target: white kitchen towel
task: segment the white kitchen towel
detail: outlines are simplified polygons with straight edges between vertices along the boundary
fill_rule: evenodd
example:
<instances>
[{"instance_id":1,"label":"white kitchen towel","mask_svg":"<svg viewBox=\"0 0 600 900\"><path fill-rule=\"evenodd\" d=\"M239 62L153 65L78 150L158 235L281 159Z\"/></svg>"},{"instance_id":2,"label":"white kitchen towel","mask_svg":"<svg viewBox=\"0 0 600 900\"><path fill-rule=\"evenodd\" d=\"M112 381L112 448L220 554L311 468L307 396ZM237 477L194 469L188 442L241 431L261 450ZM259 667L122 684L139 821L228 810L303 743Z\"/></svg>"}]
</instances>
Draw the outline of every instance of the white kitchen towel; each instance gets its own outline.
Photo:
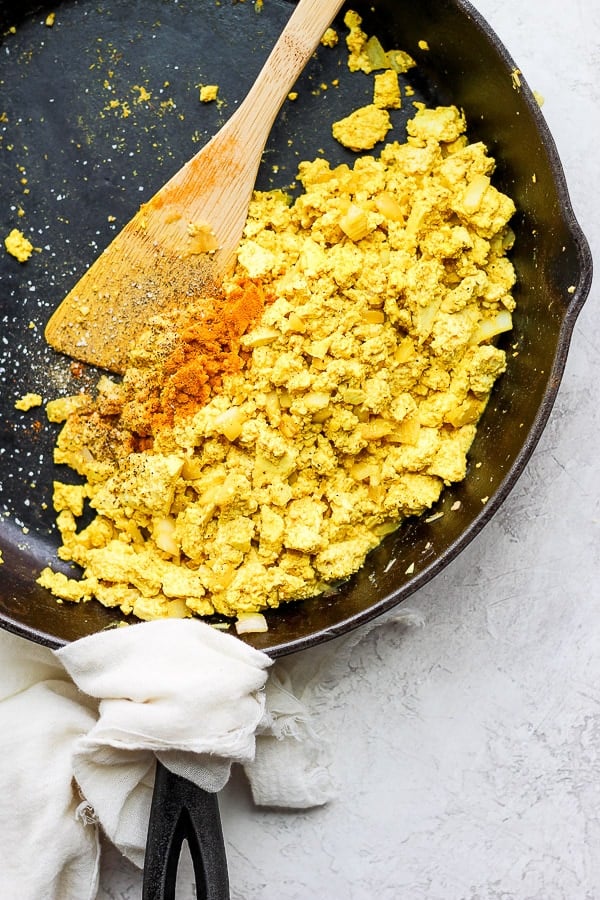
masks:
<instances>
[{"instance_id":1,"label":"white kitchen towel","mask_svg":"<svg viewBox=\"0 0 600 900\"><path fill-rule=\"evenodd\" d=\"M54 652L0 631L0 896L32 900L92 900L97 894L100 850L99 829L135 864L142 866L151 799L156 756L170 769L210 791L217 791L227 782L232 762L244 765L256 804L301 808L324 804L334 795L326 741L314 731L311 712L327 703L327 696L347 664L353 647L371 627L276 663L270 671L271 658L236 639L196 620L164 620L101 632ZM406 612L393 620L418 624L418 619Z\"/></svg>"}]
</instances>

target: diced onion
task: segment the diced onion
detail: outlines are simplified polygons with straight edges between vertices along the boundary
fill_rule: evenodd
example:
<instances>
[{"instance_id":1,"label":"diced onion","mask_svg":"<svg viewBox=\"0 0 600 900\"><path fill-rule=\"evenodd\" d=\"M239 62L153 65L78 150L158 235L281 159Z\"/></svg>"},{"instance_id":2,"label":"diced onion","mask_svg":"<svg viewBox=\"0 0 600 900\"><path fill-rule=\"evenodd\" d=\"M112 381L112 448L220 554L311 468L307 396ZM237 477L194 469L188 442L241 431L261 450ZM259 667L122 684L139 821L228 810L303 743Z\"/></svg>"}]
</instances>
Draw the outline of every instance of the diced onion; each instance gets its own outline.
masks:
<instances>
[{"instance_id":1,"label":"diced onion","mask_svg":"<svg viewBox=\"0 0 600 900\"><path fill-rule=\"evenodd\" d=\"M368 218L364 210L355 204L351 204L347 213L339 219L339 225L346 235L354 242L358 241L367 236L370 230Z\"/></svg>"},{"instance_id":2,"label":"diced onion","mask_svg":"<svg viewBox=\"0 0 600 900\"><path fill-rule=\"evenodd\" d=\"M464 193L462 200L464 210L468 213L475 213L480 207L485 193L490 185L490 178L485 175L481 174L475 176L468 185Z\"/></svg>"},{"instance_id":3,"label":"diced onion","mask_svg":"<svg viewBox=\"0 0 600 900\"><path fill-rule=\"evenodd\" d=\"M174 556L178 555L180 548L176 535L176 526L175 521L171 518L162 518L154 520L153 536L155 543L160 550Z\"/></svg>"},{"instance_id":4,"label":"diced onion","mask_svg":"<svg viewBox=\"0 0 600 900\"><path fill-rule=\"evenodd\" d=\"M511 313L508 310L504 309L497 312L495 316L481 320L470 339L470 344L479 344L485 341L488 341L502 333L511 330L513 325Z\"/></svg>"},{"instance_id":5,"label":"diced onion","mask_svg":"<svg viewBox=\"0 0 600 900\"><path fill-rule=\"evenodd\" d=\"M390 192L384 192L375 197L375 205L378 211L382 215L388 220L398 222L404 222L405 218L404 211L402 207L394 195Z\"/></svg>"},{"instance_id":6,"label":"diced onion","mask_svg":"<svg viewBox=\"0 0 600 900\"><path fill-rule=\"evenodd\" d=\"M240 635L250 633L263 633L268 631L267 622L264 615L257 613L247 613L249 614L240 613L235 623L236 632Z\"/></svg>"},{"instance_id":7,"label":"diced onion","mask_svg":"<svg viewBox=\"0 0 600 900\"><path fill-rule=\"evenodd\" d=\"M243 410L237 406L226 410L217 417L215 421L215 427L217 431L225 436L228 440L233 441L237 439L240 435L244 424L246 420L246 416Z\"/></svg>"}]
</instances>

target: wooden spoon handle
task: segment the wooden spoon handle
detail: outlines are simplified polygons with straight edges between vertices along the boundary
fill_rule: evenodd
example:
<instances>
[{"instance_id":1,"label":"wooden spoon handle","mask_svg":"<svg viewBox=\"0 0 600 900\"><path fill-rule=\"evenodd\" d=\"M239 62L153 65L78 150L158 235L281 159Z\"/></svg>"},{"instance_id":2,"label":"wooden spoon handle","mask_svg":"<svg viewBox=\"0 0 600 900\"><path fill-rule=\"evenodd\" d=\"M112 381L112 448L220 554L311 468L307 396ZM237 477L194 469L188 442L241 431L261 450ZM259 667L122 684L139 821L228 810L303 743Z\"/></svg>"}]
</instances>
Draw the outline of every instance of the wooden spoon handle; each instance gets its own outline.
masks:
<instances>
[{"instance_id":1,"label":"wooden spoon handle","mask_svg":"<svg viewBox=\"0 0 600 900\"><path fill-rule=\"evenodd\" d=\"M277 113L327 28L345 0L300 0L252 87L241 105L220 130L161 190L144 209L144 228L158 230L152 236L158 246L168 247L171 242L175 253L181 244L181 236L172 228L172 240L165 222L176 221L208 224L213 229L219 247L216 271L226 272L233 260L240 240L263 151ZM160 214L149 222L147 215L155 204L160 203Z\"/></svg>"},{"instance_id":2,"label":"wooden spoon handle","mask_svg":"<svg viewBox=\"0 0 600 900\"><path fill-rule=\"evenodd\" d=\"M251 139L254 135L255 141L249 151L260 155L279 109L316 48L321 38L342 6L345 0L300 0L247 96L230 123L240 128L245 127L237 123L256 124L254 129L247 128L254 133L245 135Z\"/></svg>"},{"instance_id":3,"label":"wooden spoon handle","mask_svg":"<svg viewBox=\"0 0 600 900\"><path fill-rule=\"evenodd\" d=\"M345 0L300 0L245 100L217 134L138 211L68 294L45 327L46 339L55 349L112 371L124 372L131 342L153 315L188 304L191 297L198 299L214 290L233 268L264 148L276 115L311 54L317 49L320 39Z\"/></svg>"}]
</instances>

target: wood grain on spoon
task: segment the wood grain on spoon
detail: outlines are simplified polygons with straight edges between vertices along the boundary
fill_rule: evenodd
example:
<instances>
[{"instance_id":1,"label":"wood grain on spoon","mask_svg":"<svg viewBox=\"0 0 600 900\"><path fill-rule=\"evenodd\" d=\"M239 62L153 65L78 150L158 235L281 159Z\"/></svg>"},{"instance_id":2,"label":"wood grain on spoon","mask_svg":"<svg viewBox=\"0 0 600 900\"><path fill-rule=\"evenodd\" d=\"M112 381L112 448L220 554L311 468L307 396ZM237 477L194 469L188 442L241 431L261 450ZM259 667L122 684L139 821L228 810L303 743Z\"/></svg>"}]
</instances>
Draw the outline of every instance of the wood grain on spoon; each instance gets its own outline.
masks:
<instances>
[{"instance_id":1,"label":"wood grain on spoon","mask_svg":"<svg viewBox=\"0 0 600 900\"><path fill-rule=\"evenodd\" d=\"M150 317L176 306L182 308L192 297L215 290L225 274L233 267L264 147L279 108L345 0L300 0L247 97L221 130L143 206L82 277L53 314L46 327L45 336L50 346L75 358L118 373L124 371L128 349Z\"/></svg>"}]
</instances>

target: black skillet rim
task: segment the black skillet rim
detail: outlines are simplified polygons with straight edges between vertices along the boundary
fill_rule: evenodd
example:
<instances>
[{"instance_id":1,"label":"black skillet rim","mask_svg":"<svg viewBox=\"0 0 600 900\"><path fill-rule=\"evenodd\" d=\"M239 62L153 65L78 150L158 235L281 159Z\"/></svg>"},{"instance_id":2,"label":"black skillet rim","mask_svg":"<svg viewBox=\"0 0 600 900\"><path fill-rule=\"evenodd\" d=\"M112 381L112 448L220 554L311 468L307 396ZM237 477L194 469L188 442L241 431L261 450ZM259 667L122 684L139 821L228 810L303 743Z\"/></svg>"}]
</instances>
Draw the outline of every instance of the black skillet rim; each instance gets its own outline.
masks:
<instances>
[{"instance_id":1,"label":"black skillet rim","mask_svg":"<svg viewBox=\"0 0 600 900\"><path fill-rule=\"evenodd\" d=\"M537 102L525 79L521 77L520 90L536 127L541 144L547 154L558 197L561 203L564 223L575 245L578 270L578 282L561 321L553 364L544 394L533 423L521 448L506 475L480 512L452 543L429 564L407 582L367 608L338 622L334 625L298 638L276 644L265 649L266 653L274 658L311 647L347 633L371 621L399 604L435 578L479 533L495 514L517 482L541 437L555 402L565 368L570 344L576 321L590 290L593 270L591 251L573 210L563 169L555 143ZM515 71L516 67L513 59L492 28L478 11L466 0L452 0L457 13L469 18L501 58L508 71ZM68 642L4 616L0 625L8 631L53 649L63 646Z\"/></svg>"}]
</instances>

